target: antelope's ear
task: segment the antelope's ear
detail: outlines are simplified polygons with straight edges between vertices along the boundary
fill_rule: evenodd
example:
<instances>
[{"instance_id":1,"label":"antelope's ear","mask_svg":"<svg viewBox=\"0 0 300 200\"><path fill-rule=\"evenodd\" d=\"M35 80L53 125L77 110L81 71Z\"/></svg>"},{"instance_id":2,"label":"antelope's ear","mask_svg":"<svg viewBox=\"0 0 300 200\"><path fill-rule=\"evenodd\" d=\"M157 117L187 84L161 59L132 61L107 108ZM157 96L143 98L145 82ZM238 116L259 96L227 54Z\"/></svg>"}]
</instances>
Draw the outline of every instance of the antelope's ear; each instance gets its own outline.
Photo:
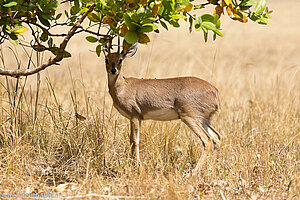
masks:
<instances>
[{"instance_id":1,"label":"antelope's ear","mask_svg":"<svg viewBox=\"0 0 300 200\"><path fill-rule=\"evenodd\" d=\"M137 52L137 48L138 44L137 42L133 44L125 51L123 49L122 54L121 52L123 58L133 57L132 56Z\"/></svg>"}]
</instances>

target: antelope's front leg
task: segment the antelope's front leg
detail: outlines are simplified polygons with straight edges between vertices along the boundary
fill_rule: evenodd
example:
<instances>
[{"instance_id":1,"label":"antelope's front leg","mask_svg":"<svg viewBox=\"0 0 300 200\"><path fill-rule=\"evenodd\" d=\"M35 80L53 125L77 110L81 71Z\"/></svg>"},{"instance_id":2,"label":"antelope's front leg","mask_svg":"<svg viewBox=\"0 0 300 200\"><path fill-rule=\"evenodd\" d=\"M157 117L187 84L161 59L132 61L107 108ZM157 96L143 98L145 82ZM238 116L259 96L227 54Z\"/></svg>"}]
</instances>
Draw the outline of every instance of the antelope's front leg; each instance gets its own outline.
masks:
<instances>
[{"instance_id":1,"label":"antelope's front leg","mask_svg":"<svg viewBox=\"0 0 300 200\"><path fill-rule=\"evenodd\" d=\"M131 148L131 152L132 158L136 158L136 159L138 163L140 162L139 151L139 139L141 123L141 120L137 118L132 118L130 122L131 128L130 140Z\"/></svg>"}]
</instances>

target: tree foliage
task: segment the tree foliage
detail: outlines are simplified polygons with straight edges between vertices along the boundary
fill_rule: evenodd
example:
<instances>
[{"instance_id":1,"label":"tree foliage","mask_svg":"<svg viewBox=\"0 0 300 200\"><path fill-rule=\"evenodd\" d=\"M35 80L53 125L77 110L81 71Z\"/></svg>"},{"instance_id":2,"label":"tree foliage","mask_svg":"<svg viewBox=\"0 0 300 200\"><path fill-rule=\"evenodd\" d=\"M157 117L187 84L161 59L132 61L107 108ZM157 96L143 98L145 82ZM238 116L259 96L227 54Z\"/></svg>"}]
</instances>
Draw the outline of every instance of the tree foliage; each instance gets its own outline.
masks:
<instances>
[{"instance_id":1,"label":"tree foliage","mask_svg":"<svg viewBox=\"0 0 300 200\"><path fill-rule=\"evenodd\" d=\"M66 57L70 57L72 55L64 49L72 36L84 32L88 33L86 40L95 44L96 55L100 56L102 50L105 45L110 44L115 37L123 37L123 48L127 48L132 44L138 42L144 44L150 43L149 33L154 32L158 33L161 28L168 30L170 26L175 27L180 27L180 21L186 21L189 25L189 31L195 30L203 32L205 41L207 41L210 31L213 35L213 40L218 36L222 36L220 19L223 15L227 15L232 19L244 23L249 19L260 24L267 24L271 14L266 5L266 0L210 0L206 1L196 0L96 0L92 1L84 0L67 0L63 1L51 0L0 0L0 11L1 15L0 22L0 44L7 40L16 45L22 45L33 49L38 52L49 51L58 57L57 62ZM204 8L208 6L213 7L214 11L212 14L204 13L198 16L196 11ZM69 33L64 33L55 31L57 27L70 27ZM57 44L55 38L64 36L65 45ZM25 31L30 31L32 37L29 39L22 36ZM65 10L61 13L57 10ZM83 26L83 19L85 22Z\"/></svg>"}]
</instances>

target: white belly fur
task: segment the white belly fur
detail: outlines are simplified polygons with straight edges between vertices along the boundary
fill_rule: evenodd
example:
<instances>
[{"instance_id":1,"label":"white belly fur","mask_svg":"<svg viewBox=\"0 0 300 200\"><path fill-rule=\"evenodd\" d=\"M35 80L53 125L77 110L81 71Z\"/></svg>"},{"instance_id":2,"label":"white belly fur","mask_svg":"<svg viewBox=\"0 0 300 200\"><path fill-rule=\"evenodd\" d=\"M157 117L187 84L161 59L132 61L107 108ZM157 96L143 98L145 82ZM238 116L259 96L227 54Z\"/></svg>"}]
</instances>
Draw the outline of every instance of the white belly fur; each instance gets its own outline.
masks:
<instances>
[{"instance_id":1,"label":"white belly fur","mask_svg":"<svg viewBox=\"0 0 300 200\"><path fill-rule=\"evenodd\" d=\"M175 110L167 108L157 110L148 112L147 113L143 115L143 119L145 120L152 119L150 120L166 121L179 119L179 115L178 114Z\"/></svg>"}]
</instances>

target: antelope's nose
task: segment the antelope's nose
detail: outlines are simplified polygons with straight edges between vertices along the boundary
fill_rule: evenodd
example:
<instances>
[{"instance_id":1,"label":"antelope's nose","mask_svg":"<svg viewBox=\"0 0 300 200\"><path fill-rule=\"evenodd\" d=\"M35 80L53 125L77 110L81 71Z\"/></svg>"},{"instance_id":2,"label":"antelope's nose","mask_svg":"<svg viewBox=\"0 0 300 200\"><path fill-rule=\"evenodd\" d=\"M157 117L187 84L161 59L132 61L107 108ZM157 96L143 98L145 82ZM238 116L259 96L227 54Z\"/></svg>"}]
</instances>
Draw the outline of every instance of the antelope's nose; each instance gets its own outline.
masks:
<instances>
[{"instance_id":1,"label":"antelope's nose","mask_svg":"<svg viewBox=\"0 0 300 200\"><path fill-rule=\"evenodd\" d=\"M116 74L117 73L117 69L116 68L112 68L111 71L112 74Z\"/></svg>"}]
</instances>

